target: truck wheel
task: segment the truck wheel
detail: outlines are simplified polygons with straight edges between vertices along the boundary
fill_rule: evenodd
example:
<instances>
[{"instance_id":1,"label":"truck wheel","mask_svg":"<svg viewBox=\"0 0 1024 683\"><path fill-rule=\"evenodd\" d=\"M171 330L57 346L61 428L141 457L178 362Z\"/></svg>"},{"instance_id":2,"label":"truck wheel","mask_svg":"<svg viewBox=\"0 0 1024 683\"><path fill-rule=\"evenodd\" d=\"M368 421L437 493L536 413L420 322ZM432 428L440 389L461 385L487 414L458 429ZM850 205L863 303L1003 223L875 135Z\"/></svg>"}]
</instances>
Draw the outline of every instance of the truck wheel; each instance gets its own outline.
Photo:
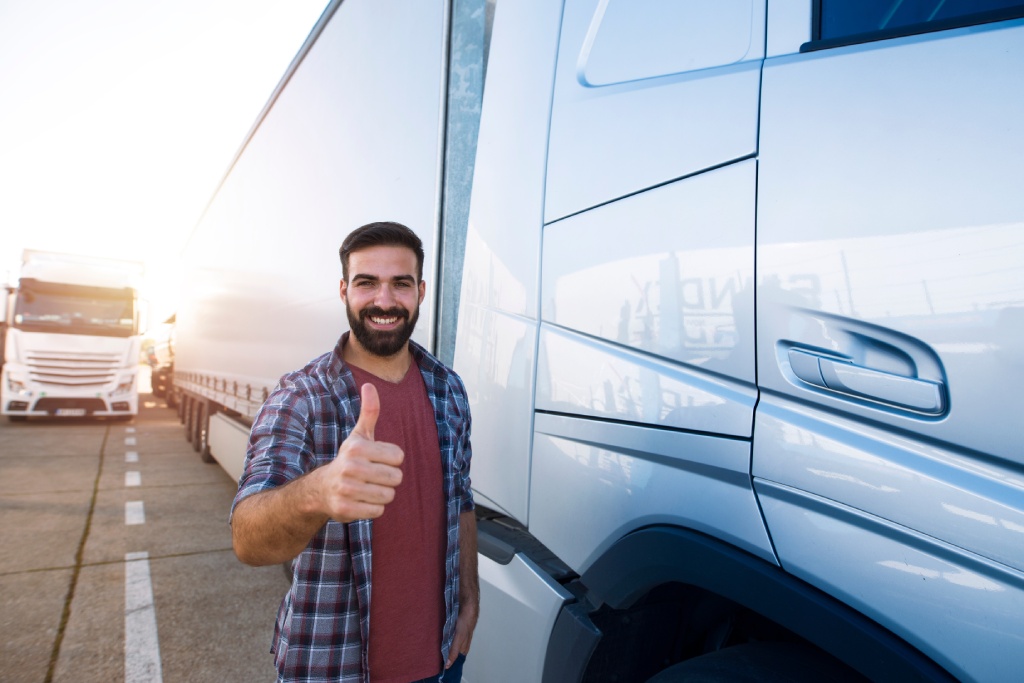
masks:
<instances>
[{"instance_id":1,"label":"truck wheel","mask_svg":"<svg viewBox=\"0 0 1024 683\"><path fill-rule=\"evenodd\" d=\"M729 647L687 660L662 671L647 681L647 683L770 683L813 683L823 681L842 683L868 681L864 677L829 655L812 647L796 643L772 642L754 642Z\"/></svg>"},{"instance_id":2,"label":"truck wheel","mask_svg":"<svg viewBox=\"0 0 1024 683\"><path fill-rule=\"evenodd\" d=\"M185 419L185 408L187 400L187 395L181 394L177 402L177 415L180 423L184 425Z\"/></svg>"},{"instance_id":3,"label":"truck wheel","mask_svg":"<svg viewBox=\"0 0 1024 683\"><path fill-rule=\"evenodd\" d=\"M199 404L195 440L196 449L200 454L202 461L206 463L213 463L215 461L210 450L209 439L209 423L212 412L208 403L204 401Z\"/></svg>"},{"instance_id":4,"label":"truck wheel","mask_svg":"<svg viewBox=\"0 0 1024 683\"><path fill-rule=\"evenodd\" d=\"M185 438L188 443L192 443L194 435L194 417L196 400L191 397L186 397L184 401L184 409L183 407L184 416Z\"/></svg>"},{"instance_id":5,"label":"truck wheel","mask_svg":"<svg viewBox=\"0 0 1024 683\"><path fill-rule=\"evenodd\" d=\"M178 402L177 399L176 393L173 389L169 387L166 392L166 404L168 408L176 408Z\"/></svg>"},{"instance_id":6,"label":"truck wheel","mask_svg":"<svg viewBox=\"0 0 1024 683\"><path fill-rule=\"evenodd\" d=\"M192 414L191 431L192 432L190 442L195 452L200 452L203 429L203 421L205 401L198 399L194 399L191 414Z\"/></svg>"}]
</instances>

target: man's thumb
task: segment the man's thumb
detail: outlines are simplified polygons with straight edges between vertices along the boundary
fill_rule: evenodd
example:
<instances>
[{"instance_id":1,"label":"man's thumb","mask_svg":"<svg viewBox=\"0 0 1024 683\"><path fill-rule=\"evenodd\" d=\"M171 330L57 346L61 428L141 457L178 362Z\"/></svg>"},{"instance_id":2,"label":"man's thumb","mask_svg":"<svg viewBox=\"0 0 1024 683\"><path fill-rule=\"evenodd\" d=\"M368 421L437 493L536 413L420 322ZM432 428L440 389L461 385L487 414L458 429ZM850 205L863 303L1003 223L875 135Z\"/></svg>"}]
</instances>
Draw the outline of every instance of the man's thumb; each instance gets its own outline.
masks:
<instances>
[{"instance_id":1,"label":"man's thumb","mask_svg":"<svg viewBox=\"0 0 1024 683\"><path fill-rule=\"evenodd\" d=\"M380 408L379 396L374 385L370 383L364 383L361 388L361 407L359 416L353 432L359 434L364 438L370 441L374 441L374 432L377 420L379 416Z\"/></svg>"}]
</instances>

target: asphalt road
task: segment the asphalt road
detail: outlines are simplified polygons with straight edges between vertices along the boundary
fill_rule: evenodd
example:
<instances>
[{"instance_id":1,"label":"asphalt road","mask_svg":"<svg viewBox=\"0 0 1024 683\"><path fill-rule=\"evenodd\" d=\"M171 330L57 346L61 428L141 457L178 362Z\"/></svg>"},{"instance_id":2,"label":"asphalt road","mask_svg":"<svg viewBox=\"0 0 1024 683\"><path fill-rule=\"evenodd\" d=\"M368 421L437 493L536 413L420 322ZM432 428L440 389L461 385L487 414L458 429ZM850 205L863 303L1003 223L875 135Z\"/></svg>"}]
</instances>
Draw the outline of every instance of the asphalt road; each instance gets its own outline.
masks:
<instances>
[{"instance_id":1,"label":"asphalt road","mask_svg":"<svg viewBox=\"0 0 1024 683\"><path fill-rule=\"evenodd\" d=\"M287 585L281 567L255 569L241 564L232 554L227 516L236 485L217 464L205 464L186 442L175 412L145 393L139 416L131 421L41 419L17 423L0 420L0 683L216 682L275 681L270 645L276 611Z\"/></svg>"}]
</instances>

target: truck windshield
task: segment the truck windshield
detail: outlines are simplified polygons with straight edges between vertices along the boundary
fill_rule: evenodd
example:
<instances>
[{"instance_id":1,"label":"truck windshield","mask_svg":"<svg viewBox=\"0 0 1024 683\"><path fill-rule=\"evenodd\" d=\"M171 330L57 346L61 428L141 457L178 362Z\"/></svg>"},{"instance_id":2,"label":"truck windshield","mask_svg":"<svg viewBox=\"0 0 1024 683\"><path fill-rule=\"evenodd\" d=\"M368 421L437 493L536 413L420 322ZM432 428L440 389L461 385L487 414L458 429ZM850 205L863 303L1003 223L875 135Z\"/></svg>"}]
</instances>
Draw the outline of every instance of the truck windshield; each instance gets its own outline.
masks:
<instances>
[{"instance_id":1,"label":"truck windshield","mask_svg":"<svg viewBox=\"0 0 1024 683\"><path fill-rule=\"evenodd\" d=\"M133 290L129 288L112 288L85 286L45 282L32 279L21 279L15 306L14 327L26 331L103 336L128 337L135 333L135 299Z\"/></svg>"}]
</instances>

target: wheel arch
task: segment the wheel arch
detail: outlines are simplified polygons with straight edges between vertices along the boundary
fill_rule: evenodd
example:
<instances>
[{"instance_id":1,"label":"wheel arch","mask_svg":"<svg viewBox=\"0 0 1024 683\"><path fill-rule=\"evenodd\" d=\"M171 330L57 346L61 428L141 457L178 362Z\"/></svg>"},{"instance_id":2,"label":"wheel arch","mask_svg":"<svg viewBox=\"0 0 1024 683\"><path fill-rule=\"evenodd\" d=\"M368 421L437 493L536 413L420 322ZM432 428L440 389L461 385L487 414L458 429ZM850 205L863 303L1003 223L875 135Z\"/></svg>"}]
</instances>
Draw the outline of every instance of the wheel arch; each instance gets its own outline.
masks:
<instances>
[{"instance_id":1,"label":"wheel arch","mask_svg":"<svg viewBox=\"0 0 1024 683\"><path fill-rule=\"evenodd\" d=\"M632 533L615 542L580 578L577 592L582 601L565 606L556 621L547 652L544 681L583 681L591 657L604 635L588 617L594 610L605 606L613 610L626 610L660 586L675 584L690 586L730 601L785 628L876 681L952 681L956 679L908 643L845 604L775 566L723 542L691 530L672 527L649 527Z\"/></svg>"}]
</instances>

